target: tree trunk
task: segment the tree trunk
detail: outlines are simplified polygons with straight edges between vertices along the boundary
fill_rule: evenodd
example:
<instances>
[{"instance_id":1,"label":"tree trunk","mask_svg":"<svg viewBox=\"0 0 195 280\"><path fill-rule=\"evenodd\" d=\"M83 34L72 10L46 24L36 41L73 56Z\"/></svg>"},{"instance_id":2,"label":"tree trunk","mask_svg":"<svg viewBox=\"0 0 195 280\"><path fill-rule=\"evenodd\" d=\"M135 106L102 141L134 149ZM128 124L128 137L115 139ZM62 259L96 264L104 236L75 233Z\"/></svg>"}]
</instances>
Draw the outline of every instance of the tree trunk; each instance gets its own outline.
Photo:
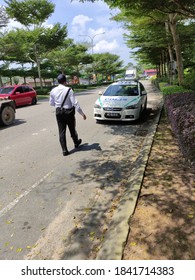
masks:
<instances>
[{"instance_id":1,"label":"tree trunk","mask_svg":"<svg viewBox=\"0 0 195 280\"><path fill-rule=\"evenodd\" d=\"M41 70L40 61L38 60L37 62L38 74L40 82L40 86L42 90L43 86L41 74Z\"/></svg>"},{"instance_id":2,"label":"tree trunk","mask_svg":"<svg viewBox=\"0 0 195 280\"><path fill-rule=\"evenodd\" d=\"M169 79L169 83L172 84L175 79L175 72L172 66L173 66L174 60L173 50L171 46L171 44L172 43L168 43L168 54L169 54L169 58L167 62L168 73ZM169 41L170 30L169 25L166 21L165 23L165 28L167 37L167 41L169 42L170 40Z\"/></svg>"},{"instance_id":3,"label":"tree trunk","mask_svg":"<svg viewBox=\"0 0 195 280\"><path fill-rule=\"evenodd\" d=\"M40 57L38 49L38 47L35 43L34 48L34 52L36 60L37 67L38 71L38 75L40 82L40 86L42 90L43 84L42 84L41 69L41 64Z\"/></svg>"},{"instance_id":4,"label":"tree trunk","mask_svg":"<svg viewBox=\"0 0 195 280\"><path fill-rule=\"evenodd\" d=\"M169 14L169 24L170 28L173 38L174 45L176 54L177 65L178 75L178 79L179 85L182 85L183 81L183 60L181 50L181 46L180 39L179 35L177 31L177 15L175 14Z\"/></svg>"},{"instance_id":5,"label":"tree trunk","mask_svg":"<svg viewBox=\"0 0 195 280\"><path fill-rule=\"evenodd\" d=\"M34 76L34 82L35 88L37 86L36 83L36 78Z\"/></svg>"},{"instance_id":6,"label":"tree trunk","mask_svg":"<svg viewBox=\"0 0 195 280\"><path fill-rule=\"evenodd\" d=\"M160 61L159 66L160 72L159 70L160 74L161 79L163 76L163 66L162 55L162 51L160 55Z\"/></svg>"},{"instance_id":7,"label":"tree trunk","mask_svg":"<svg viewBox=\"0 0 195 280\"><path fill-rule=\"evenodd\" d=\"M2 76L0 76L0 86L3 86Z\"/></svg>"}]
</instances>

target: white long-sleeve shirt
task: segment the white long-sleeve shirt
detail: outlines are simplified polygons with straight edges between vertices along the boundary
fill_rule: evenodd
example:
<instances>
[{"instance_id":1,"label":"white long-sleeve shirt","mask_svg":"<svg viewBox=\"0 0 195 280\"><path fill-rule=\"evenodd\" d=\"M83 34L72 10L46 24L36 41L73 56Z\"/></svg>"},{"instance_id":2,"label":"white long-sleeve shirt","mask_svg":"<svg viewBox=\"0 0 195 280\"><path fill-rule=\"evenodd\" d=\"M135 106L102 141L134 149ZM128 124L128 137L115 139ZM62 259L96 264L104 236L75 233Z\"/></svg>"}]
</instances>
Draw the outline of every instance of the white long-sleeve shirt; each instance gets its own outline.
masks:
<instances>
[{"instance_id":1,"label":"white long-sleeve shirt","mask_svg":"<svg viewBox=\"0 0 195 280\"><path fill-rule=\"evenodd\" d=\"M52 89L50 93L50 97L49 102L51 106L55 106L55 108L60 107L61 107L61 105L69 88L70 87L64 86L66 85L59 84L59 85ZM80 113L83 117L84 115L84 114L78 102L72 89L69 92L65 102L63 106L63 108L67 109L71 109L74 106L78 113Z\"/></svg>"}]
</instances>

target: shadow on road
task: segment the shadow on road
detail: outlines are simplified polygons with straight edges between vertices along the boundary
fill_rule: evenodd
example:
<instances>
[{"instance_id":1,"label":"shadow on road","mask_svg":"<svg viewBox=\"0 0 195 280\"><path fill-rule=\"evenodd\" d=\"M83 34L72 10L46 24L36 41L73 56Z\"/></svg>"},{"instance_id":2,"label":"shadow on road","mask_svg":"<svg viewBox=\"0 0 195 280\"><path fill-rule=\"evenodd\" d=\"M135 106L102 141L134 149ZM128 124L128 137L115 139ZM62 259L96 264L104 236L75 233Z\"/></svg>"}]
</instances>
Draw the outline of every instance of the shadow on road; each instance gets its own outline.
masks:
<instances>
[{"instance_id":1,"label":"shadow on road","mask_svg":"<svg viewBox=\"0 0 195 280\"><path fill-rule=\"evenodd\" d=\"M135 163L137 159L144 140L148 133L148 128L152 125L156 125L156 117L161 109L159 101L157 101L157 106L149 107L139 121L127 123L125 122L103 122L97 125L104 125L108 126L108 130L105 132L113 135L113 144L111 144L107 150L101 150L97 143L91 146L96 150L93 155L93 158L87 159L80 162L79 173L72 173L71 175L73 180L76 180L77 183L87 187L90 193L90 185L95 183L97 186L96 196L91 205L86 209L76 209L80 216L79 220L83 222L78 224L69 236L69 240L66 240L65 247L69 249L64 254L62 259L94 259L101 246L109 227L116 209L120 212L119 205L122 206L123 202L121 199L126 192L127 188L132 188L132 192L134 192L133 185L128 185L128 179L131 173L132 175L136 167ZM128 199L130 204L133 199L129 195ZM85 150L85 145L80 148ZM117 221L115 226L117 229ZM119 236L122 232L118 232ZM79 252L83 252L80 256ZM131 141L128 140L130 136Z\"/></svg>"}]
</instances>

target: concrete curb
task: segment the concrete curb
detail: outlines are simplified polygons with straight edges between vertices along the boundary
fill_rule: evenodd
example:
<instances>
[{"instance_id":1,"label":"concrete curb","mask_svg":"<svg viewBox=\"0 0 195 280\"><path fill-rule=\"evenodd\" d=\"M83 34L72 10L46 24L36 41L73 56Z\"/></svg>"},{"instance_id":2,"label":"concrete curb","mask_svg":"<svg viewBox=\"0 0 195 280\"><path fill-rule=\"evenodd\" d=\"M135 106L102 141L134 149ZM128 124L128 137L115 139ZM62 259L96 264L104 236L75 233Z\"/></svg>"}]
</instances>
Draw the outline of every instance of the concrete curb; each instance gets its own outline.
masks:
<instances>
[{"instance_id":1,"label":"concrete curb","mask_svg":"<svg viewBox=\"0 0 195 280\"><path fill-rule=\"evenodd\" d=\"M125 193L120 202L120 204L114 215L108 231L101 248L97 255L96 260L121 260L128 236L130 228L129 221L134 212L140 191L141 188L145 170L147 164L155 134L159 123L163 105L161 102L159 110L149 131L145 139L141 149L138 157L135 163L135 166L132 171L133 174L129 177Z\"/></svg>"}]
</instances>

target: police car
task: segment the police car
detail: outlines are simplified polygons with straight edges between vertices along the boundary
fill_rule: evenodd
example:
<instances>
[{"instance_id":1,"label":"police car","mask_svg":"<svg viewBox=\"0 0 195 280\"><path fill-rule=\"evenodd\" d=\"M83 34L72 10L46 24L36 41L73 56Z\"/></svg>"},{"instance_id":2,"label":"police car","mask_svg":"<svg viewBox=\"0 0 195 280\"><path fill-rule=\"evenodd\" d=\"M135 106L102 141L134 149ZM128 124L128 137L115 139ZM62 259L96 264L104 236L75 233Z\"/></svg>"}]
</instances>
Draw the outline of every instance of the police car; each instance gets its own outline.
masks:
<instances>
[{"instance_id":1,"label":"police car","mask_svg":"<svg viewBox=\"0 0 195 280\"><path fill-rule=\"evenodd\" d=\"M147 93L142 83L136 80L123 80L125 81L120 81L112 83L105 91L96 101L94 107L94 117L97 121L106 120L131 121L139 119L143 111L146 110L147 104Z\"/></svg>"}]
</instances>

